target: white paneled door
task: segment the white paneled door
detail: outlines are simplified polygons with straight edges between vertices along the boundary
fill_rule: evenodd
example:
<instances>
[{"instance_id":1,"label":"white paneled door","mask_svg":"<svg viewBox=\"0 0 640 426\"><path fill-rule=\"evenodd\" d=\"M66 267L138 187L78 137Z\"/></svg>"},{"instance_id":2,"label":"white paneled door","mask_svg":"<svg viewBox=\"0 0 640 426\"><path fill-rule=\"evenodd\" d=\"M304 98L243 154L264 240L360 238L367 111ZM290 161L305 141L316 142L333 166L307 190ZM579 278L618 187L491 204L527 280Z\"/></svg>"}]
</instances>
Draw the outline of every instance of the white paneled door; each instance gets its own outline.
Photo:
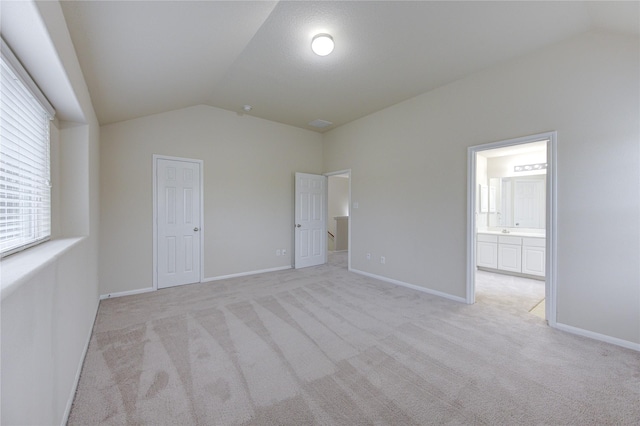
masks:
<instances>
[{"instance_id":1,"label":"white paneled door","mask_svg":"<svg viewBox=\"0 0 640 426\"><path fill-rule=\"evenodd\" d=\"M296 173L295 178L295 248L294 265L295 269L323 264L326 262L327 223L326 219L327 211L327 180L325 176L301 173Z\"/></svg>"},{"instance_id":2,"label":"white paneled door","mask_svg":"<svg viewBox=\"0 0 640 426\"><path fill-rule=\"evenodd\" d=\"M545 183L544 176L538 176L527 178L514 179L514 200L513 204L514 208L514 222L515 226L523 228L545 228Z\"/></svg>"},{"instance_id":3,"label":"white paneled door","mask_svg":"<svg viewBox=\"0 0 640 426\"><path fill-rule=\"evenodd\" d=\"M156 158L156 253L157 288L162 288L200 282L201 218L201 162L196 161Z\"/></svg>"}]
</instances>

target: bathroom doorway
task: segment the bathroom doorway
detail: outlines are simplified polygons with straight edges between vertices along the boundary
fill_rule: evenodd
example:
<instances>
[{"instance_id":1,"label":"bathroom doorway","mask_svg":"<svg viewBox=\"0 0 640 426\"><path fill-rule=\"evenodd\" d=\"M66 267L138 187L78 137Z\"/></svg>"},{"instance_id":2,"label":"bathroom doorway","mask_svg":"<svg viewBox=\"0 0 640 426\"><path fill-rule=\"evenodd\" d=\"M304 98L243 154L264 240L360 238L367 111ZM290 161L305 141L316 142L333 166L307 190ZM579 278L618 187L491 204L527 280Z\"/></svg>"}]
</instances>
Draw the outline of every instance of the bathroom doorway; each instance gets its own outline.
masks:
<instances>
[{"instance_id":1,"label":"bathroom doorway","mask_svg":"<svg viewBox=\"0 0 640 426\"><path fill-rule=\"evenodd\" d=\"M349 250L350 244L350 188L351 174L350 170L345 170L324 174L328 177L327 192L327 255L328 263L340 267L349 268L350 262Z\"/></svg>"},{"instance_id":2,"label":"bathroom doorway","mask_svg":"<svg viewBox=\"0 0 640 426\"><path fill-rule=\"evenodd\" d=\"M468 190L468 239L467 302L489 304L514 313L529 313L545 319L551 324L555 324L555 282L554 278L555 228L555 187L554 158L556 138L555 132L547 133L471 147L468 152L469 169Z\"/></svg>"}]
</instances>

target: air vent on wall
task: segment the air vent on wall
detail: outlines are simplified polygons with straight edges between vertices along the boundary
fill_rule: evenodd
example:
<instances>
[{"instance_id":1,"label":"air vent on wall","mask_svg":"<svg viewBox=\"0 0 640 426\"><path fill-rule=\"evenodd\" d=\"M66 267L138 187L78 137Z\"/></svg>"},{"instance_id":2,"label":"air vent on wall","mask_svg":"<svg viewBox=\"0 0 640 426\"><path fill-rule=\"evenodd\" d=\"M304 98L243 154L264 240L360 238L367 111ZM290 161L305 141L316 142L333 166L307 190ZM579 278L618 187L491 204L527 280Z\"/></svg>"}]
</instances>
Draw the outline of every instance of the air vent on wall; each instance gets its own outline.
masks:
<instances>
[{"instance_id":1,"label":"air vent on wall","mask_svg":"<svg viewBox=\"0 0 640 426\"><path fill-rule=\"evenodd\" d=\"M317 119L307 123L311 126L318 128L325 128L330 126L334 123L325 120Z\"/></svg>"}]
</instances>

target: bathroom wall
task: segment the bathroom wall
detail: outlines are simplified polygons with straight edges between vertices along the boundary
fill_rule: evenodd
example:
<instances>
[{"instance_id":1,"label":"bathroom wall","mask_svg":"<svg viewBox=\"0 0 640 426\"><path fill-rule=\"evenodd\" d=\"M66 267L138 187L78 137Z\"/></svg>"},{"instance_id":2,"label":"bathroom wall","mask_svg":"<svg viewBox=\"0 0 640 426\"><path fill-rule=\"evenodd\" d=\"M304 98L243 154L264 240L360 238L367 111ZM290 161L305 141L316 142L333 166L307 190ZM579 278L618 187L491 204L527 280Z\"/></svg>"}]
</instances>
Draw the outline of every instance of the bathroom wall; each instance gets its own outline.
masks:
<instances>
[{"instance_id":1,"label":"bathroom wall","mask_svg":"<svg viewBox=\"0 0 640 426\"><path fill-rule=\"evenodd\" d=\"M542 151L498 157L488 158L486 168L487 174L489 178L502 177L522 176L542 174L546 174L545 170L532 171L514 172L514 166L519 165L535 164L547 162L547 157L546 150L540 150Z\"/></svg>"},{"instance_id":2,"label":"bathroom wall","mask_svg":"<svg viewBox=\"0 0 640 426\"><path fill-rule=\"evenodd\" d=\"M538 151L519 154L491 157L486 160L486 171L488 178L489 192L491 187L495 188L493 194L495 198L496 211L487 213L486 222L489 228L496 228L511 227L503 221L508 217L504 211L507 207L503 203L505 196L501 180L504 178L533 176L536 175L546 175L546 169L528 171L514 172L514 166L520 165L539 164L547 162L547 158L546 147ZM540 228L535 228L530 230L535 232ZM544 203L540 207L544 212ZM521 227L520 231L525 232L526 230ZM543 193L542 198L546 197ZM526 149L524 144L522 147Z\"/></svg>"}]
</instances>

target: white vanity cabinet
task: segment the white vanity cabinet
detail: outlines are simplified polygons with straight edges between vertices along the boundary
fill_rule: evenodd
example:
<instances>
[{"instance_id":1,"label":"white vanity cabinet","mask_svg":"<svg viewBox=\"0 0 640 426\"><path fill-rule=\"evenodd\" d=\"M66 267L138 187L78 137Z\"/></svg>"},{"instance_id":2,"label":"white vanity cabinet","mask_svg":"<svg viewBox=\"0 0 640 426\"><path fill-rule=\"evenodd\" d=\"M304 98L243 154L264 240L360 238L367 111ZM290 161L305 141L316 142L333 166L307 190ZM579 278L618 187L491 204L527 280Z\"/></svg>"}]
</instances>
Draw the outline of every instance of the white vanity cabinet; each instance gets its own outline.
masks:
<instances>
[{"instance_id":1,"label":"white vanity cabinet","mask_svg":"<svg viewBox=\"0 0 640 426\"><path fill-rule=\"evenodd\" d=\"M545 277L545 272L546 250L545 238L541 237L537 237L512 235L500 235L484 233L478 233L476 237L476 265L481 268L491 269L505 273L524 274L534 276Z\"/></svg>"},{"instance_id":2,"label":"white vanity cabinet","mask_svg":"<svg viewBox=\"0 0 640 426\"><path fill-rule=\"evenodd\" d=\"M477 266L495 269L498 267L498 247L497 249L498 235L477 234L477 250L476 254L477 260Z\"/></svg>"},{"instance_id":3,"label":"white vanity cabinet","mask_svg":"<svg viewBox=\"0 0 640 426\"><path fill-rule=\"evenodd\" d=\"M546 257L545 238L531 238L523 237L522 254L522 273L531 275L544 276L545 274L545 265Z\"/></svg>"},{"instance_id":4,"label":"white vanity cabinet","mask_svg":"<svg viewBox=\"0 0 640 426\"><path fill-rule=\"evenodd\" d=\"M498 269L511 272L521 273L522 271L521 265L522 265L522 237L504 236L498 236Z\"/></svg>"}]
</instances>

